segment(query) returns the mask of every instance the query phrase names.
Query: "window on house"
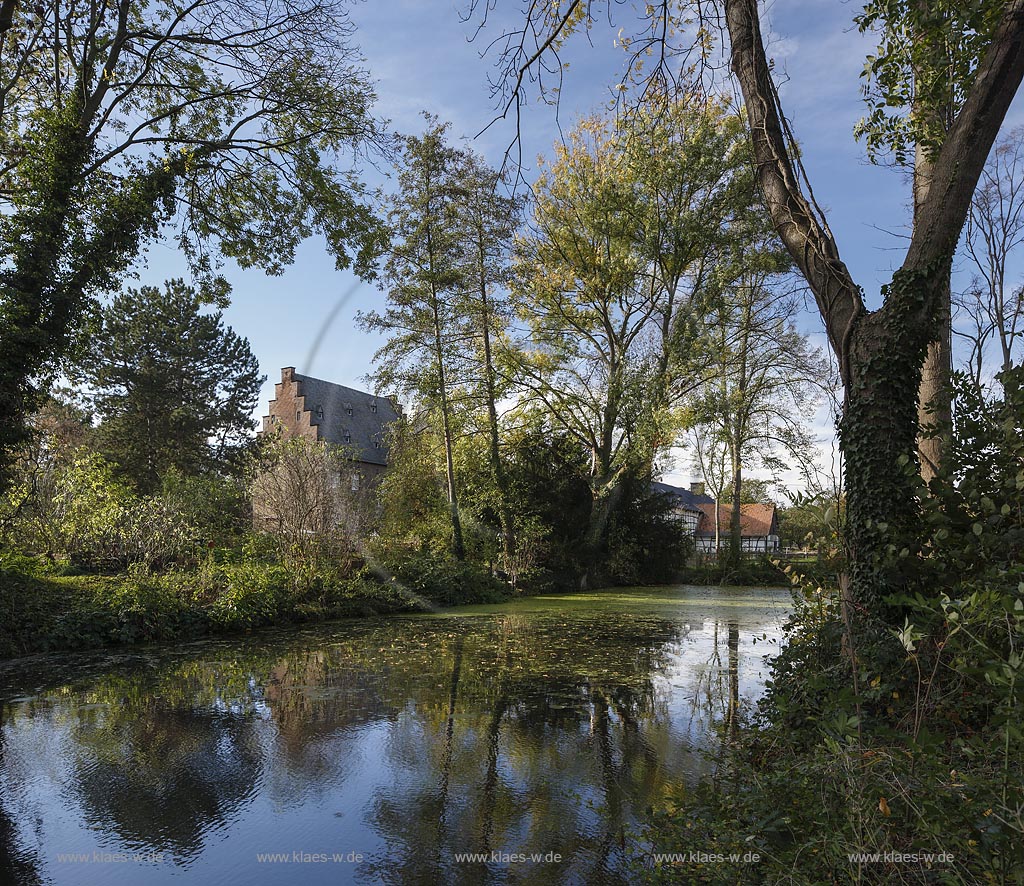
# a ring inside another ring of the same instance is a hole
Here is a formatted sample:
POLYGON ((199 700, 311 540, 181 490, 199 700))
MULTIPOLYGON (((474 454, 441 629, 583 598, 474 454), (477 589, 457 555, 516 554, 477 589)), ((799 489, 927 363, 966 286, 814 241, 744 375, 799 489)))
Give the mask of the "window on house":
POLYGON ((382 448, 382 442, 379 435, 374 435, 373 440, 373 444, 376 449, 382 448))
POLYGON ((351 444, 351 434, 349 430, 345 429, 342 435, 343 442, 346 444, 351 444))
POLYGON ((351 416, 353 413, 353 408, 351 403, 345 403, 344 408, 346 414, 351 416))
POLYGON ((302 415, 302 411, 297 409, 296 414, 296 423, 301 422, 302 415))
POLYGON ((350 485, 351 491, 358 491, 360 484, 360 477, 358 473, 353 473, 351 476, 350 485))
POLYGON ((318 405, 316 411, 316 415, 319 420, 322 420, 324 417, 324 411, 322 405, 318 405))
POLYGON ((374 400, 369 403, 371 413, 372 412, 375 413, 377 412, 377 402, 374 400))

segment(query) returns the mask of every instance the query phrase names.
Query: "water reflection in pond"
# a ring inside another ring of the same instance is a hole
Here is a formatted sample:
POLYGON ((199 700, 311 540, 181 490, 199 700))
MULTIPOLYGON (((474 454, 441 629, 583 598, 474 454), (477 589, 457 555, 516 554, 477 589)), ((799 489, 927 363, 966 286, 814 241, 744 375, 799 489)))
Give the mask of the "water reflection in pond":
POLYGON ((763 656, 774 654, 790 599, 785 591, 680 587, 531 599, 428 616, 397 617, 136 652, 24 660, 0 668, 0 863, 0 880, 65 884, 238 883, 626 883, 631 830, 644 812, 701 771, 699 748, 734 729, 738 711, 759 695, 767 672, 763 656), (458 860, 459 853, 486 853, 487 861, 458 860))

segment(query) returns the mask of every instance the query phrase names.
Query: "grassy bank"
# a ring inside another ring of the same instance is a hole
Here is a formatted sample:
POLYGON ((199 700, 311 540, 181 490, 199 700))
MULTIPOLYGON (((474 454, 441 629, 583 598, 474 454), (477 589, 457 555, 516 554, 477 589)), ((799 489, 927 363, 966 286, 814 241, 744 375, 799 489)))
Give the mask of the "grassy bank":
POLYGON ((509 588, 476 566, 448 562, 425 564, 414 562, 375 572, 364 564, 348 564, 342 569, 314 565, 292 566, 270 562, 209 562, 196 569, 153 572, 138 570, 115 574, 62 574, 25 558, 0 560, 0 659, 36 653, 148 642, 184 640, 242 632, 265 626, 421 610, 437 606, 499 601, 509 596, 509 588))
MULTIPOLYGON (((767 586, 788 586, 790 582, 785 566, 774 561, 768 555, 744 559, 738 564, 730 565, 713 561, 706 561, 687 567, 678 574, 678 581, 683 584, 706 585, 767 586)), ((829 564, 798 564, 801 574, 810 569, 827 569, 829 564)))

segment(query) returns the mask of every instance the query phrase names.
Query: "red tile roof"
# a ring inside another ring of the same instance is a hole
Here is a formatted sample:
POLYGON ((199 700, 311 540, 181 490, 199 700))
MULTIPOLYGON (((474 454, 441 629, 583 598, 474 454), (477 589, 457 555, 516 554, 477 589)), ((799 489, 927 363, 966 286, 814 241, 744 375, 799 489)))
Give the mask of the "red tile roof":
MULTIPOLYGON (((775 506, 763 504, 742 504, 740 517, 741 533, 743 537, 763 537, 774 534, 775 506)), ((714 523, 715 507, 714 503, 701 503, 697 505, 702 513, 698 528, 698 534, 714 536, 714 523)), ((729 503, 724 502, 719 505, 719 532, 723 535, 728 533, 730 528, 731 510, 729 503)))

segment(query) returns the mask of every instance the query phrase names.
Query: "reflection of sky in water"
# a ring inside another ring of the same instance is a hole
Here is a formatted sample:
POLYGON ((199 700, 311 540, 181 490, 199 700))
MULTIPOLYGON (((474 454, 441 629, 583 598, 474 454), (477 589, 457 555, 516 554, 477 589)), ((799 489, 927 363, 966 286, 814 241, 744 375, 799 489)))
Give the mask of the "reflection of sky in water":
POLYGON ((209 883, 227 884, 330 883, 628 882, 621 865, 636 816, 704 768, 699 748, 721 742, 732 696, 743 710, 759 697, 789 604, 787 592, 682 588, 604 592, 450 611, 439 616, 372 620, 140 652, 55 657, 0 667, 0 697, 4 698, 0 775, 0 841, 8 842, 22 880, 72 884, 209 883), (560 866, 455 864, 455 851, 561 852, 560 866), (162 861, 93 861, 93 853, 163 853, 162 861), (342 855, 340 862, 293 861, 295 853, 342 855), (257 853, 286 853, 288 862, 257 862, 257 853), (85 853, 89 861, 60 861, 58 854, 85 853), (360 864, 343 856, 361 852, 360 864))

